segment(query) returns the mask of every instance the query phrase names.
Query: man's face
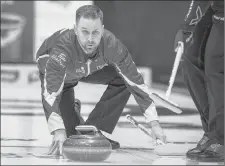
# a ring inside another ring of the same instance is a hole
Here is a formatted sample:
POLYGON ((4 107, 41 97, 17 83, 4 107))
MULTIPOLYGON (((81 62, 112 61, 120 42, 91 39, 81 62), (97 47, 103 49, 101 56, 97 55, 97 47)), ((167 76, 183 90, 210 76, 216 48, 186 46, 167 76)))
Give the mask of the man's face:
POLYGON ((75 32, 79 41, 80 44, 84 50, 86 54, 92 54, 97 48, 101 40, 102 35, 103 33, 104 27, 101 22, 100 18, 96 19, 90 19, 82 17, 81 17, 77 24, 75 28, 75 32))

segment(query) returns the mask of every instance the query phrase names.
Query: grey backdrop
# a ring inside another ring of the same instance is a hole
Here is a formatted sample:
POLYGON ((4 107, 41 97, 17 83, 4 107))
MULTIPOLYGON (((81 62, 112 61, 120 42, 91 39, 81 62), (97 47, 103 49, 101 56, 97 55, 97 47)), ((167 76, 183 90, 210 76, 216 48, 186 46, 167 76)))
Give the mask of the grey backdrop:
MULTIPOLYGON (((175 56, 173 49, 174 39, 176 33, 188 10, 189 6, 189 1, 94 1, 94 3, 102 9, 104 13, 104 22, 105 28, 113 32, 128 48, 133 58, 137 65, 142 66, 148 66, 152 69, 153 73, 153 82, 159 82, 168 84, 168 82, 175 56)), ((176 86, 183 86, 183 80, 180 69, 177 74, 176 81, 176 86)))
MULTIPOLYGON (((11 43, 7 46, 3 48, 1 48, 1 63, 33 63, 33 59, 34 39, 34 21, 34 1, 12 1, 14 2, 10 5, 4 5, 1 11, 1 14, 8 13, 18 15, 23 17, 26 19, 26 23, 22 33, 22 36, 20 37, 15 41, 11 43)), ((9 25, 11 23, 10 20, 6 20, 6 22, 1 21, 1 25, 5 23, 9 25)), ((1 30, 1 35, 3 35, 3 33, 7 33, 7 29, 5 32, 1 30)))

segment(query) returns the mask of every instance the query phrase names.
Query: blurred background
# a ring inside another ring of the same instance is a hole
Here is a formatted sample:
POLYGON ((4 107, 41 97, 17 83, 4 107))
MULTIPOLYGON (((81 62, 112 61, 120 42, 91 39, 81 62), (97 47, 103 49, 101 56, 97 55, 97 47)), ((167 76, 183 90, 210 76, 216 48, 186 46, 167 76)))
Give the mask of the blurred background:
MULTIPOLYGON (((113 32, 128 48, 137 66, 144 68, 145 75, 147 76, 146 80, 149 84, 154 83, 163 84, 167 85, 172 68, 175 56, 173 49, 173 44, 175 35, 187 11, 189 2, 187 1, 135 1, 131 2, 127 1, 1 1, 1 65, 9 67, 20 64, 31 67, 35 64, 35 53, 43 41, 54 32, 62 28, 72 28, 74 24, 76 8, 84 4, 96 4, 104 11, 104 22, 105 28, 113 32)), ((2 81, 8 81, 8 77, 13 80, 17 72, 13 70, 13 68, 11 73, 10 71, 2 69, 2 81)), ((186 88, 183 83, 182 73, 178 71, 175 84, 176 87, 186 88)), ((23 74, 24 71, 18 71, 18 72, 23 72, 18 75, 23 74)), ((19 75, 17 79, 20 79, 19 75)))

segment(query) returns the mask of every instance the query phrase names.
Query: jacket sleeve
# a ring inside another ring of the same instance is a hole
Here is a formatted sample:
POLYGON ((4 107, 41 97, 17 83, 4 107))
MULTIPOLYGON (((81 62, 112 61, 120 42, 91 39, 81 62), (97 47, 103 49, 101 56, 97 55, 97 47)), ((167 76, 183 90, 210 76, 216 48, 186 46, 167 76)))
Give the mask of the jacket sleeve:
POLYGON ((46 63, 43 81, 42 90, 42 95, 43 99, 42 100, 49 129, 50 133, 52 134, 54 130, 61 129, 65 129, 63 121, 61 117, 60 111, 59 108, 59 104, 61 97, 61 93, 63 89, 65 77, 66 77, 67 59, 67 57, 65 53, 59 49, 53 49, 50 53, 49 58, 46 63))
POLYGON ((141 111, 145 117, 147 122, 152 122, 150 121, 158 120, 158 115, 156 110, 155 105, 152 100, 149 96, 149 90, 147 86, 144 82, 144 80, 141 74, 138 70, 134 62, 133 61, 131 56, 127 49, 123 44, 121 41, 120 41, 115 37, 113 37, 109 43, 108 47, 112 50, 111 54, 111 57, 108 57, 109 63, 113 65, 116 69, 119 74, 123 79, 128 89, 134 97, 139 106, 141 110, 141 111))
POLYGON ((184 31, 184 32, 188 32, 193 33, 195 27, 202 18, 206 13, 207 11, 210 7, 212 3, 212 1, 198 1, 192 0, 190 4, 188 12, 185 17, 184 21, 181 25, 180 29, 184 31))

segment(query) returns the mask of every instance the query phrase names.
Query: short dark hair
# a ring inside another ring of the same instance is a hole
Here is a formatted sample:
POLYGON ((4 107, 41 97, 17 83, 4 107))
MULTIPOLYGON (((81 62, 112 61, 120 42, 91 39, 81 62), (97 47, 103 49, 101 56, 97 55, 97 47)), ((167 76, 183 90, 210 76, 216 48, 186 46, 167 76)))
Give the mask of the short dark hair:
POLYGON ((76 23, 78 23, 78 21, 79 21, 81 17, 95 19, 101 18, 100 19, 103 24, 103 13, 101 9, 95 5, 84 5, 77 9, 76 14, 76 23))

